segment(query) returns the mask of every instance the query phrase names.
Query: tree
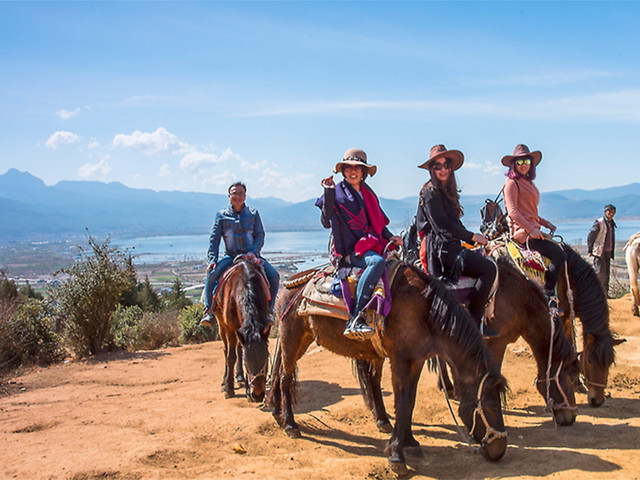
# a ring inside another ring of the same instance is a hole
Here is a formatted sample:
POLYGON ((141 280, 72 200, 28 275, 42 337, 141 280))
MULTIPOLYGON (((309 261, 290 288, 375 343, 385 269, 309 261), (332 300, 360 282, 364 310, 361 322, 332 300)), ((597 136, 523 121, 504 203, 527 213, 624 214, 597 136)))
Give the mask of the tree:
POLYGON ((82 356, 98 353, 107 345, 111 324, 111 317, 122 297, 123 293, 132 288, 131 264, 125 253, 115 248, 110 247, 108 239, 100 245, 91 235, 88 241, 91 251, 86 251, 79 247, 79 258, 71 268, 56 272, 68 275, 67 279, 50 292, 57 306, 58 314, 62 319, 65 337, 77 355, 82 356))
POLYGON ((158 312, 161 308, 161 302, 160 297, 151 285, 148 276, 145 276, 145 280, 137 285, 137 305, 144 311, 151 311, 158 312))
POLYGON ((26 299, 30 299, 43 300, 43 295, 35 290, 33 288, 27 280, 24 286, 20 288, 19 292, 22 297, 26 299))
POLYGON ((183 288, 180 280, 177 276, 173 283, 170 293, 167 295, 166 300, 167 308, 171 309, 175 309, 179 312, 187 306, 191 305, 192 301, 188 298, 187 299, 185 291, 183 288))
POLYGON ((20 297, 18 289, 14 281, 7 278, 5 272, 0 272, 2 274, 2 278, 0 278, 0 301, 9 302, 17 302, 20 297))

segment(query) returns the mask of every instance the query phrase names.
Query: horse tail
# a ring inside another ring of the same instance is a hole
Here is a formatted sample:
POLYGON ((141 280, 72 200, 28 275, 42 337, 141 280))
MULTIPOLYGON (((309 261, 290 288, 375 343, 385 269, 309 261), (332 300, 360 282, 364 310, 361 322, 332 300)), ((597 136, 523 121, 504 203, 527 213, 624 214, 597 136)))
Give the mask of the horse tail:
POLYGON ((358 359, 352 359, 352 366, 359 382, 362 396, 368 409, 371 410, 374 408, 374 396, 373 387, 371 379, 376 376, 375 365, 369 361, 358 359))
POLYGON ((598 277, 591 265, 578 253, 569 246, 563 242, 562 246, 567 255, 567 266, 570 283, 573 287, 574 309, 582 324, 585 331, 597 337, 610 337, 609 322, 609 310, 606 295, 598 277))

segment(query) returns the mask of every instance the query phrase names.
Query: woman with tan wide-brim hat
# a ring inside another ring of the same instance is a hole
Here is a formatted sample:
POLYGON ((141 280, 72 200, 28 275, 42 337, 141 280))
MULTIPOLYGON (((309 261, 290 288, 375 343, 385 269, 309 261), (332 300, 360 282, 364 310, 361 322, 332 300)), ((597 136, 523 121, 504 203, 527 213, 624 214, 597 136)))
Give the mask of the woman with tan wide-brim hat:
POLYGON ((483 322, 485 307, 497 274, 496 264, 477 253, 462 247, 461 242, 487 244, 487 238, 483 235, 467 230, 460 219, 463 211, 459 201, 459 193, 454 172, 464 164, 464 154, 458 150, 449 150, 441 144, 431 148, 428 160, 418 166, 429 171, 430 178, 420 191, 416 221, 419 235, 422 240, 421 251, 421 258, 423 265, 430 275, 444 278, 455 283, 460 275, 477 278, 474 289, 470 296, 469 312, 483 332, 484 337, 494 337, 500 334, 483 322))
POLYGON ((325 228, 331 228, 333 240, 331 256, 336 269, 355 267, 364 269, 357 286, 354 304, 350 306, 350 317, 344 332, 345 336, 358 340, 364 340, 373 336, 375 330, 365 322, 364 310, 372 297, 373 291, 385 268, 385 262, 382 255, 388 242, 401 245, 402 239, 392 234, 387 227, 389 220, 380 207, 377 196, 365 181, 368 175, 374 176, 378 168, 368 163, 366 154, 363 150, 353 148, 347 150, 340 161, 335 164, 334 172, 343 174, 343 180, 336 184, 332 175, 320 181, 325 193, 315 202, 322 211, 321 221, 325 228))
POLYGON ((551 222, 539 216, 538 211, 540 194, 533 181, 536 176, 536 168, 542 160, 542 153, 538 150, 532 152, 525 144, 517 144, 512 155, 507 155, 502 158, 501 163, 509 168, 504 186, 504 202, 509 218, 510 236, 520 244, 525 244, 552 260, 546 271, 544 288, 551 308, 557 308, 558 301, 555 292, 558 277, 566 260, 566 255, 564 251, 559 245, 545 237, 541 231, 542 227, 548 228, 551 234, 557 229, 551 222))

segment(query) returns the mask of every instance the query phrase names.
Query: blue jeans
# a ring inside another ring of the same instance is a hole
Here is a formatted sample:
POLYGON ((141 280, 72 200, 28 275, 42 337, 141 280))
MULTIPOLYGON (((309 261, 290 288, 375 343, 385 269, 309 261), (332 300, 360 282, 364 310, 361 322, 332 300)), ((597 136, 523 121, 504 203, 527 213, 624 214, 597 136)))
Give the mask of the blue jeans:
POLYGON ((349 259, 349 263, 355 267, 365 269, 359 280, 356 290, 354 316, 363 310, 371 298, 374 289, 378 281, 382 276, 385 266, 385 260, 379 253, 369 250, 361 258, 352 253, 349 259))
MULTIPOLYGON (((211 306, 212 299, 220 278, 230 267, 235 257, 224 255, 217 263, 215 268, 208 273, 205 283, 205 309, 208 310, 211 306)), ((273 311, 274 306, 279 287, 279 275, 276 269, 272 266, 263 258, 259 257, 262 261, 263 266, 269 285, 270 294, 271 298, 269 304, 270 311, 273 311)))

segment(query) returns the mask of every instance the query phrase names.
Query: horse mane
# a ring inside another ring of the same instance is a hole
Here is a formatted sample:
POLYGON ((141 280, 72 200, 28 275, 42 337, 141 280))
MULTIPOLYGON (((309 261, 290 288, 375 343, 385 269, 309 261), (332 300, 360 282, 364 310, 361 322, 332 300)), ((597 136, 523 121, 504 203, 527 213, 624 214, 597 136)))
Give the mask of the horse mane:
POLYGON ((569 275, 570 284, 575 286, 579 285, 579 288, 572 288, 574 300, 574 307, 576 314, 581 320, 583 328, 583 333, 589 333, 596 338, 595 344, 591 353, 591 361, 598 365, 606 366, 612 364, 615 360, 613 337, 609 328, 609 309, 604 290, 595 272, 589 263, 579 254, 569 246, 563 243, 563 248, 567 254, 567 267, 569 275))
POLYGON ((265 282, 258 264, 246 261, 240 262, 241 270, 241 277, 240 281, 243 286, 237 300, 243 319, 243 324, 240 330, 245 339, 245 343, 249 344, 261 340, 261 334, 267 326, 269 321, 268 308, 268 291, 265 287, 265 282))
POLYGON ((491 358, 478 329, 474 327, 467 311, 453 296, 440 281, 428 275, 415 266, 407 264, 404 268, 408 268, 418 276, 427 285, 422 292, 422 297, 431 304, 430 310, 423 315, 423 319, 427 324, 430 332, 436 336, 449 338, 459 346, 464 355, 475 360, 476 367, 481 367, 483 371, 489 371, 492 364, 491 358))
MULTIPOLYGON (((501 255, 497 260, 499 271, 500 282, 511 286, 516 290, 522 292, 522 298, 526 300, 526 310, 530 318, 539 318, 541 311, 546 321, 549 321, 547 301, 542 289, 518 270, 511 262, 507 256, 501 255)), ((576 353, 572 342, 565 335, 561 325, 557 321, 554 325, 554 332, 551 344, 552 354, 552 359, 555 361, 565 360, 571 357, 576 353)))

